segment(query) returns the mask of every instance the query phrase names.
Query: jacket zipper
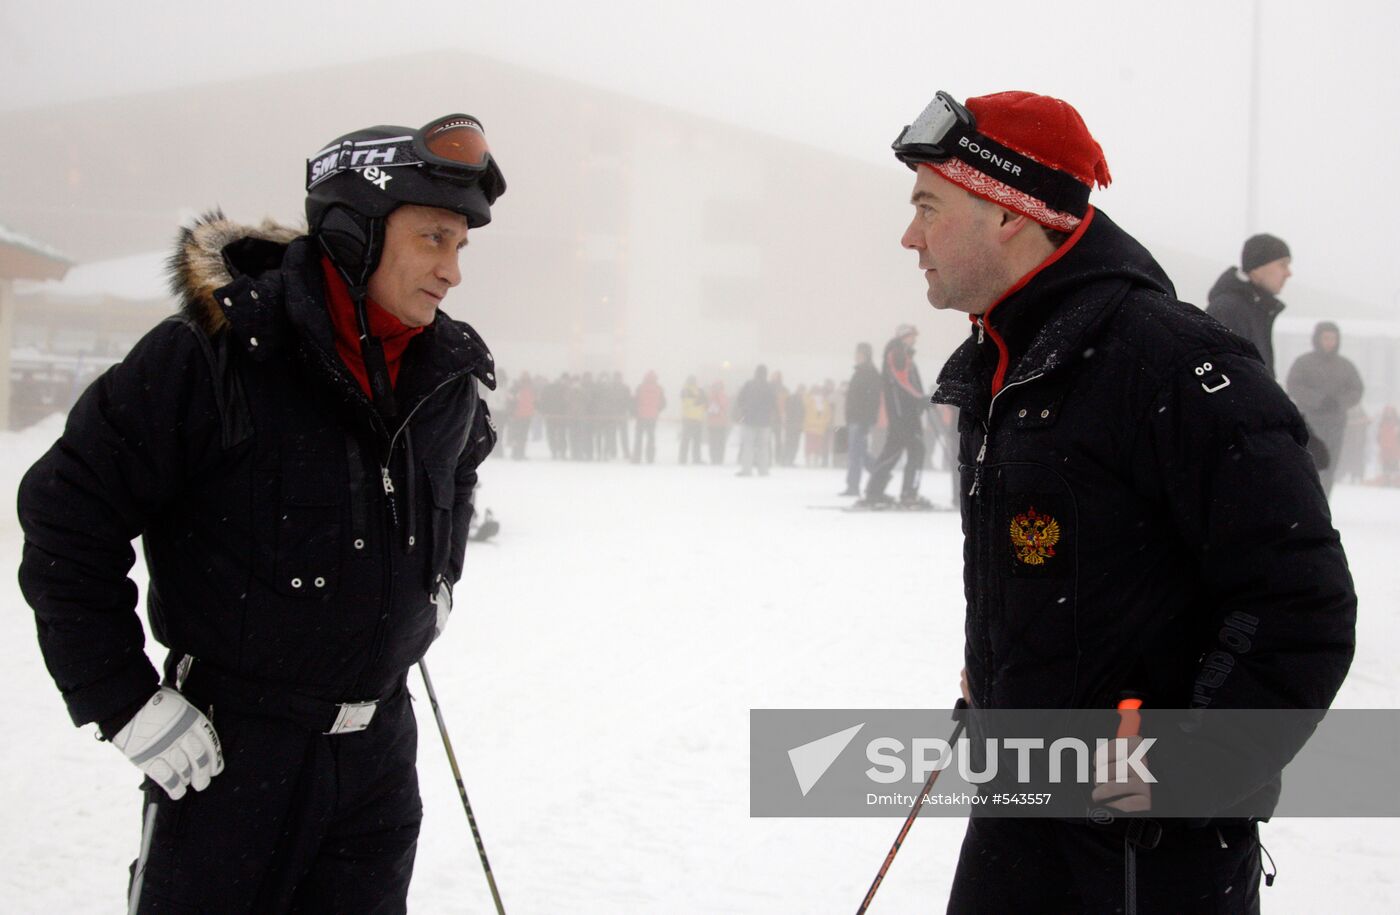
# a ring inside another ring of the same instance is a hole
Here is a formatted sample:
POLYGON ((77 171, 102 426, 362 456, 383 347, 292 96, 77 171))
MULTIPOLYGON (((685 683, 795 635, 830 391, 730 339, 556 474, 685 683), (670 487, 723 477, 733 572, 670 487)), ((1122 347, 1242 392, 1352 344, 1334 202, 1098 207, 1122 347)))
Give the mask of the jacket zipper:
MULTIPOLYGON (((1044 371, 1006 385, 993 396, 988 408, 987 417, 983 423, 984 437, 976 457, 973 482, 968 495, 974 498, 980 489, 996 401, 1006 390, 1033 382, 1044 376, 1044 371)), ((983 521, 972 526, 978 537, 976 549, 979 560, 979 579, 987 574, 986 570, 991 567, 990 549, 982 533, 987 527, 987 523, 983 521), (984 549, 989 550, 986 556, 981 555, 984 549)), ((978 611, 979 616, 978 627, 982 636, 988 665, 992 667, 990 641, 986 636, 986 609, 983 605, 978 611)), ((986 705, 992 685, 988 682, 983 684, 983 695, 977 697, 978 702, 986 705)), ((978 590, 983 594, 989 593, 989 585, 981 579, 978 590)), ((981 513, 984 509, 985 499, 974 503, 974 510, 981 513)), ((985 506, 987 513, 992 510, 991 506, 985 506)))
MULTIPOLYGON (((385 459, 380 465, 383 488, 391 507, 391 514, 396 530, 398 526, 397 512, 393 507, 393 494, 396 492, 389 467, 398 437, 405 429, 415 413, 442 388, 464 376, 470 374, 470 370, 463 370, 448 376, 418 402, 391 436, 385 459)), ((467 434, 470 435, 471 430, 467 429, 467 434)), ((413 472, 410 467, 407 472, 413 472)))
POLYGON ((987 417, 983 424, 984 428, 984 437, 975 461, 974 478, 972 486, 969 492, 969 496, 975 496, 979 490, 982 477, 982 472, 990 436, 990 427, 997 398, 1010 389, 1017 386, 1024 385, 1043 377, 1044 371, 1026 378, 1006 385, 994 395, 989 405, 987 417))
MULTIPOLYGON (((385 461, 380 464, 382 482, 388 507, 391 529, 387 534, 388 547, 385 552, 385 574, 382 604, 383 610, 379 615, 372 641, 372 646, 365 670, 372 670, 382 651, 390 606, 392 602, 393 555, 399 523, 394 496, 396 490, 389 467, 397 439, 417 411, 441 389, 465 375, 470 374, 470 369, 450 375, 419 401, 409 413, 391 437, 385 461)), ((406 472, 412 473, 414 468, 408 467, 406 472)), ((469 427, 466 435, 472 434, 469 427)))

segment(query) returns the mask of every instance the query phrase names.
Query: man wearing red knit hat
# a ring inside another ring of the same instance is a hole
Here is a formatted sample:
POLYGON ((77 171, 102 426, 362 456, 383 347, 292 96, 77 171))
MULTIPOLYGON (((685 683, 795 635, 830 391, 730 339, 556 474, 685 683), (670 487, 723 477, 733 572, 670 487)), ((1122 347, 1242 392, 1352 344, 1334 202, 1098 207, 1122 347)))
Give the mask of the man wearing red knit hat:
MULTIPOLYGON (((1058 99, 1017 91, 957 101, 942 91, 894 143, 895 154, 916 173, 904 246, 917 254, 933 307, 968 313, 972 332, 942 368, 932 400, 959 408, 966 609, 964 697, 974 709, 1106 709, 1108 717, 1126 694, 1159 709, 1327 709, 1347 672, 1354 649, 1355 596, 1343 551, 1311 460, 1302 419, 1251 349, 1194 306, 1177 301, 1171 282, 1146 249, 1089 203, 1091 188, 1111 180, 1103 152, 1075 108, 1058 99)), ((1083 786, 1083 819, 973 816, 948 903, 950 913, 1258 911, 1261 867, 1256 818, 1278 796, 1278 769, 1204 740, 1184 755, 1159 739, 1146 756, 1156 783, 1138 777, 1083 786), (1201 760, 1211 762, 1211 816, 1186 820, 1169 815, 1201 760)), ((1289 759, 1307 735, 1280 735, 1274 758, 1289 759)))

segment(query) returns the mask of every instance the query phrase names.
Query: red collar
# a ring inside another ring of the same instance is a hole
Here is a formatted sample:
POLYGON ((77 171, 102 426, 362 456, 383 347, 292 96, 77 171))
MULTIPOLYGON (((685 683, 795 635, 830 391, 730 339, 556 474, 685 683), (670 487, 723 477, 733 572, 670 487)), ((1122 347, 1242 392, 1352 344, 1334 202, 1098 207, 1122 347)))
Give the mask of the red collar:
POLYGON ((969 315, 970 320, 974 325, 980 321, 982 327, 998 349, 998 365, 992 381, 991 393, 994 398, 1004 385, 1010 359, 1007 347, 1001 336, 991 325, 990 316, 995 308, 1031 282, 1037 275, 1056 262, 1076 245, 1087 229, 1093 218, 1095 207, 1089 206, 1085 216, 1070 238, 1042 262, 1022 277, 1005 292, 981 315, 969 315))
MULTIPOLYGON (((353 301, 347 285, 327 256, 322 255, 321 264, 327 292, 327 307, 333 328, 335 346, 340 357, 368 397, 371 392, 360 346, 360 334, 353 301)), ((366 298, 366 310, 371 334, 381 340, 392 386, 396 384, 403 353, 414 337, 423 331, 424 327, 407 327, 371 299, 366 298)))

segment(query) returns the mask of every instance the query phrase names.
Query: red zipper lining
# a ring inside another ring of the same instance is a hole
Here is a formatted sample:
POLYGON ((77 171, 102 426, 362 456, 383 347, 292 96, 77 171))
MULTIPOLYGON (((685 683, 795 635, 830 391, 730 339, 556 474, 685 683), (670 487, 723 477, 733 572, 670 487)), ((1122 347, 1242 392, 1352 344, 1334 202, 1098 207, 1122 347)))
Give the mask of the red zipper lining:
POLYGON ((1004 340, 989 323, 990 315, 995 308, 1026 285, 1041 272, 1056 262, 1076 245, 1087 229, 1096 211, 1091 204, 1080 224, 1068 240, 1037 266, 1026 274, 993 303, 982 315, 971 315, 970 320, 976 324, 980 319, 982 327, 991 338, 999 350, 998 365, 992 382, 991 393, 994 398, 1005 384, 1005 376, 1009 366, 1009 354, 1004 340))

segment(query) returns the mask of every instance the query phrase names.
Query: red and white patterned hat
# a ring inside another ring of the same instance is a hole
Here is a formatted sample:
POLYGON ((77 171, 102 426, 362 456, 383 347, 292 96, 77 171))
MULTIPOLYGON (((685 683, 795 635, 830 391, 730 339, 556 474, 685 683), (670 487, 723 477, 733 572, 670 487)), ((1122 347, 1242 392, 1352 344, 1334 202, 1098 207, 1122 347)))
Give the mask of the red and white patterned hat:
POLYGON ((1088 191, 1095 185, 1106 188, 1112 180, 1102 149, 1090 133, 1081 116, 1067 101, 1018 90, 967 99, 966 107, 976 119, 976 132, 1084 187, 1079 194, 1057 195, 1066 202, 1046 203, 1047 194, 1024 185, 1018 188, 1002 179, 1008 176, 1005 169, 983 164, 983 160, 967 153, 977 144, 963 144, 957 155, 942 160, 917 162, 972 193, 1056 230, 1074 231, 1087 210, 1088 191))

